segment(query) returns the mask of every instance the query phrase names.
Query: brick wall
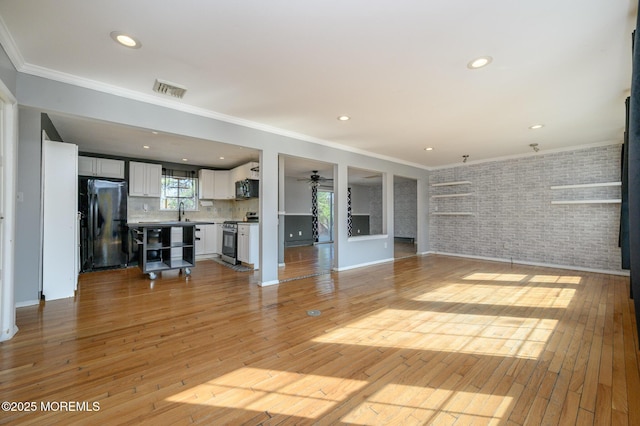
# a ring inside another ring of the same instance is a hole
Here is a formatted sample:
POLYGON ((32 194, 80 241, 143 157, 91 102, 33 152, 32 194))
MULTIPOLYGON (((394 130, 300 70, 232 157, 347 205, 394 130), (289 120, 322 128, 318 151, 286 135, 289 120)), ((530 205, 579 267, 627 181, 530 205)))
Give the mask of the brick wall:
POLYGON ((417 181, 413 179, 408 179, 395 176, 394 181, 394 237, 417 238, 417 203, 416 199, 417 193, 417 181))
POLYGON ((610 199, 620 199, 620 186, 596 188, 551 189, 551 186, 613 182, 620 181, 620 145, 609 145, 572 151, 535 155, 523 158, 459 166, 430 172, 430 194, 429 234, 432 251, 518 261, 613 271, 620 271, 620 253, 618 242, 620 204, 552 204, 552 201, 610 199), (434 187, 433 183, 470 181, 466 184, 434 187), (436 197, 442 195, 471 193, 471 195, 456 197, 436 197), (446 215, 442 213, 466 213, 470 215, 446 215))

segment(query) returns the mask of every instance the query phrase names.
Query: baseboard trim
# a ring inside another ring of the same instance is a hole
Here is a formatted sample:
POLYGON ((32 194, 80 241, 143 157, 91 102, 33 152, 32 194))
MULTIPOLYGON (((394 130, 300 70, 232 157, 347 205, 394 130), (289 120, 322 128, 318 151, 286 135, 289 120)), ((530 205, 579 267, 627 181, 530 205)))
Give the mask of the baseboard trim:
POLYGON ((420 253, 420 255, 428 255, 430 254, 466 258, 480 260, 492 261, 504 263, 509 263, 532 266, 536 266, 585 272, 598 273, 613 275, 626 276, 630 275, 629 271, 623 270, 609 270, 583 267, 568 265, 553 264, 538 262, 532 262, 514 259, 497 258, 462 254, 445 252, 429 251, 427 252, 420 253))
POLYGON ((0 334, 0 342, 6 341, 12 339, 18 331, 19 330, 17 326, 14 325, 11 329, 8 329, 8 331, 9 332, 0 334))
POLYGON ((334 268, 333 267, 333 271, 340 272, 364 267, 371 266, 384 263, 392 262, 396 259, 392 258, 387 258, 389 259, 384 259, 376 261, 363 263, 361 264, 353 265, 344 267, 334 268))
POLYGON ((28 300, 30 301, 17 302, 15 303, 15 307, 18 308, 36 305, 37 305, 41 302, 38 300, 28 300))

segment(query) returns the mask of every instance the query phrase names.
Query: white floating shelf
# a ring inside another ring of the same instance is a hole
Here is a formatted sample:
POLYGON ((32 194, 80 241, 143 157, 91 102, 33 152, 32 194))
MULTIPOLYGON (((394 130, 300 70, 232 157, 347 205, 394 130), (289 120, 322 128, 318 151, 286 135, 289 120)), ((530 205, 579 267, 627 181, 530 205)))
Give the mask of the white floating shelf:
POLYGON ((551 204, 617 204, 621 203, 621 199, 604 199, 602 200, 563 200, 551 201, 551 204))
POLYGON ((431 212, 431 215, 438 216, 472 216, 475 214, 471 212, 431 212))
POLYGON ((470 184, 473 182, 469 181, 457 181, 455 182, 448 182, 431 184, 432 187, 447 186, 459 185, 470 184))
POLYGON ((455 194, 446 194, 436 195, 432 195, 431 198, 441 198, 460 197, 464 197, 473 195, 473 193, 459 193, 455 194))
POLYGON ((568 185, 551 186, 550 189, 567 189, 584 188, 607 187, 620 186, 623 184, 620 182, 607 182, 603 183, 582 184, 568 185))

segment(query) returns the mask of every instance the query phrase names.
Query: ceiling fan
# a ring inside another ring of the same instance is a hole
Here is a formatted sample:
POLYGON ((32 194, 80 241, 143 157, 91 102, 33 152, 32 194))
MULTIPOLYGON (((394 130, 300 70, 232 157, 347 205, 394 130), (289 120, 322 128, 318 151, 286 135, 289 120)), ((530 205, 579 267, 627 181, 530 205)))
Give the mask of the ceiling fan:
POLYGON ((333 183, 333 179, 331 178, 326 178, 319 175, 317 170, 313 170, 311 176, 310 174, 309 178, 298 179, 298 181, 305 181, 311 186, 319 186, 323 184, 332 185, 333 183))

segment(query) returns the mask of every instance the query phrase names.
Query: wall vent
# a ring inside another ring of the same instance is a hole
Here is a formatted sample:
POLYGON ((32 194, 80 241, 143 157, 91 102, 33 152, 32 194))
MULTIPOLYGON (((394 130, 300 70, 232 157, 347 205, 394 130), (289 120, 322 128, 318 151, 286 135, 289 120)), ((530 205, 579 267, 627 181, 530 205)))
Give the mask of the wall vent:
POLYGON ((187 89, 174 83, 167 82, 162 80, 156 79, 153 88, 155 92, 171 96, 178 98, 183 98, 184 95, 187 89))

